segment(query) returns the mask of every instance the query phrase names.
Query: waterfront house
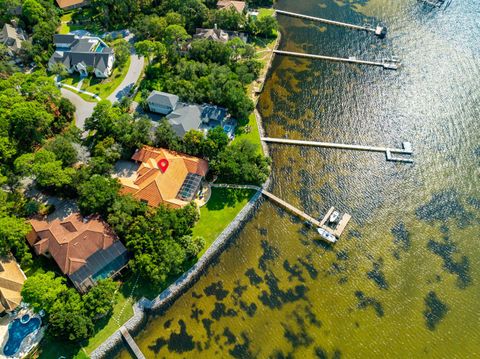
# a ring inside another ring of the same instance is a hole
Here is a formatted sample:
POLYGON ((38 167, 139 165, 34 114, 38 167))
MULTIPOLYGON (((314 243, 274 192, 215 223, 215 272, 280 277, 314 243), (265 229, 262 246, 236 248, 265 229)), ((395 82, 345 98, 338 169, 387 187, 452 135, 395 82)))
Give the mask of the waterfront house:
POLYGON ((217 9, 221 10, 224 9, 231 9, 231 8, 235 9, 238 13, 243 13, 246 7, 246 3, 243 1, 223 0, 219 0, 217 3, 217 9))
POLYGON ((212 29, 198 28, 197 27, 196 32, 193 36, 194 39, 206 39, 214 41, 219 42, 225 43, 232 39, 237 37, 241 39, 242 41, 247 42, 247 38, 246 34, 234 31, 227 31, 215 28, 212 29))
POLYGON ((12 311, 19 306, 22 300, 21 291, 24 283, 27 278, 17 263, 12 255, 11 255, 0 258, 0 315, 3 315, 12 311))
POLYGON ((146 100, 150 111, 156 113, 166 115, 173 111, 176 107, 179 100, 179 97, 176 95, 158 91, 152 91, 146 100))
POLYGON ((97 78, 106 78, 111 75, 115 58, 113 49, 108 46, 104 41, 97 37, 85 36, 81 37, 71 34, 54 34, 54 42, 56 49, 49 61, 48 65, 50 69, 57 63, 63 64, 69 73, 78 72, 83 76, 87 76, 90 71, 94 73, 97 78))
POLYGON ((126 248, 115 236, 107 224, 97 217, 83 218, 79 213, 74 213, 63 220, 57 219, 52 221, 38 220, 29 220, 33 230, 27 235, 27 239, 37 255, 44 255, 54 259, 63 274, 67 275, 77 289, 83 293, 96 284, 98 280, 114 275, 127 265, 128 257, 126 248))
POLYGON ((22 48, 22 42, 27 40, 27 37, 25 33, 21 28, 17 27, 15 21, 12 25, 5 23, 0 34, 0 42, 8 48, 9 54, 11 56, 17 55, 22 48))
POLYGON ((208 162, 200 158, 195 157, 161 148, 157 148, 149 146, 144 146, 132 156, 132 160, 140 164, 137 170, 128 178, 118 178, 122 186, 121 191, 122 194, 129 194, 141 201, 153 207, 156 207, 162 204, 172 208, 181 208, 185 206, 193 200, 201 188, 201 184, 208 171, 208 162))
POLYGON ((223 126, 228 114, 226 109, 218 106, 207 104, 200 105, 194 104, 188 104, 180 102, 178 96, 160 91, 152 91, 148 97, 146 102, 150 111, 159 114, 164 115, 177 135, 182 137, 190 130, 195 130, 208 131, 208 129, 218 126, 223 126))
POLYGON ((188 104, 179 104, 175 110, 166 116, 167 119, 175 132, 179 137, 183 137, 185 133, 191 130, 200 130, 205 132, 209 129, 218 126, 222 126, 227 114, 227 110, 217 106, 205 104, 204 105, 188 104))

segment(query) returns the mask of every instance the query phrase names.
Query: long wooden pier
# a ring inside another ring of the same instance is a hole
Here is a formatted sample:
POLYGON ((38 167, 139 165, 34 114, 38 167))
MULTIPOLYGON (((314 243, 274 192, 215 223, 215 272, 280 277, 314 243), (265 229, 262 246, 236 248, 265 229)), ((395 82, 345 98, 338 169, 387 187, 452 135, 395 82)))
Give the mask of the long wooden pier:
POLYGON ((262 189, 262 194, 275 202, 291 212, 304 219, 312 224, 317 227, 321 227, 321 222, 314 218, 297 208, 288 203, 276 196, 269 192, 262 189))
MULTIPOLYGON (((336 229, 332 229, 326 226, 324 221, 322 222, 311 216, 301 210, 290 204, 280 198, 260 187, 253 185, 246 185, 224 184, 218 184, 212 183, 210 186, 218 188, 231 188, 246 189, 250 189, 258 191, 263 195, 284 208, 318 228, 322 228, 330 232, 330 233, 338 238, 342 233, 351 218, 351 216, 345 213, 336 229)), ((330 243, 333 243, 322 236, 321 238, 330 243)), ((328 215, 332 214, 330 212, 328 215)))
POLYGON ((412 163, 414 161, 409 158, 405 158, 395 157, 391 154, 412 155, 413 153, 411 145, 409 142, 403 142, 402 145, 403 148, 401 149, 382 147, 359 145, 337 143, 323 142, 312 141, 298 140, 279 138, 261 137, 261 140, 266 142, 273 143, 307 146, 342 149, 363 151, 376 152, 382 152, 386 154, 386 158, 388 161, 392 161, 412 163))
POLYGON ((136 358, 137 359, 146 359, 146 358, 136 343, 131 336, 127 329, 123 326, 121 328, 120 326, 120 331, 127 344, 132 352, 136 358))
POLYGON ((277 50, 272 51, 276 54, 283 55, 301 57, 305 58, 318 59, 339 62, 347 63, 351 63, 375 66, 381 67, 385 69, 397 70, 399 66, 398 61, 390 60, 385 60, 381 62, 377 61, 372 61, 357 59, 355 57, 345 58, 321 55, 293 52, 289 51, 277 50))
POLYGON ((384 37, 386 33, 386 28, 380 25, 375 28, 368 26, 364 26, 347 23, 331 20, 323 18, 306 15, 287 11, 281 10, 275 10, 276 13, 284 15, 313 21, 320 22, 333 25, 345 27, 357 30, 372 32, 376 35, 380 37, 384 37))

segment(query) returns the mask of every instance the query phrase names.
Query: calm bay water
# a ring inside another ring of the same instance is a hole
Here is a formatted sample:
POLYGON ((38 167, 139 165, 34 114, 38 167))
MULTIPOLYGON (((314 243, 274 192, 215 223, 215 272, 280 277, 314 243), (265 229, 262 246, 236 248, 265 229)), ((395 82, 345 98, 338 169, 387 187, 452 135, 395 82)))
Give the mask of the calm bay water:
MULTIPOLYGON (((403 67, 398 71, 277 56, 259 104, 268 136, 399 147, 402 141, 411 141, 415 154, 415 164, 390 163, 380 154, 274 145, 270 147, 273 160, 273 192, 319 218, 332 205, 351 214, 354 218, 335 247, 325 246, 314 232, 304 227, 302 222, 269 202, 264 202, 241 233, 195 285, 161 316, 151 317, 146 327, 135 339, 148 358, 208 358, 221 357, 250 358, 386 358, 480 358, 480 41, 480 4, 477 0, 453 1, 449 9, 429 11, 415 0, 384 1, 279 0, 278 8, 302 13, 358 23, 384 21, 389 27, 388 37, 381 41, 370 34, 284 17, 279 17, 283 37, 281 49, 321 54, 372 59, 396 55, 402 59, 403 67)), ((118 355, 128 359, 128 351, 118 355)))

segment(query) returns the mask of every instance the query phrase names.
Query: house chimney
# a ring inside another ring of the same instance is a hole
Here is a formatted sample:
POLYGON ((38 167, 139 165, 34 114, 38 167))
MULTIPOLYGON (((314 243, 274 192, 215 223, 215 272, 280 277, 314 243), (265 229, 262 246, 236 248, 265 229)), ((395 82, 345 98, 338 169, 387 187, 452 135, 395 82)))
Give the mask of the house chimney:
POLYGON ((17 28, 17 21, 14 19, 11 20, 11 25, 15 28, 17 28))
POLYGON ((217 24, 215 23, 214 25, 214 29, 217 30, 217 24))

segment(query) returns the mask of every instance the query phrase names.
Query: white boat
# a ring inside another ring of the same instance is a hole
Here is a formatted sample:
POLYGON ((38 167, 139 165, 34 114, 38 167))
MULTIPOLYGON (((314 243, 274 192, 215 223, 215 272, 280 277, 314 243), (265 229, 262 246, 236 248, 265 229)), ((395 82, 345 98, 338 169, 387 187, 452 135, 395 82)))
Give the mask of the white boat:
POLYGON ((335 243, 337 240, 337 238, 331 233, 327 231, 322 228, 317 228, 317 230, 321 237, 326 240, 332 243, 335 243))
POLYGON ((334 212, 330 215, 329 220, 330 223, 336 223, 339 218, 340 213, 337 211, 332 211, 334 212))

